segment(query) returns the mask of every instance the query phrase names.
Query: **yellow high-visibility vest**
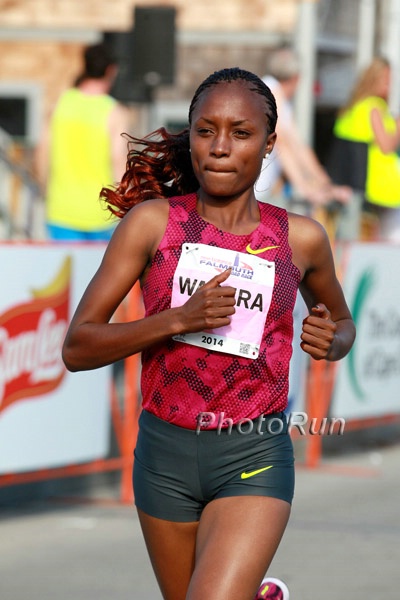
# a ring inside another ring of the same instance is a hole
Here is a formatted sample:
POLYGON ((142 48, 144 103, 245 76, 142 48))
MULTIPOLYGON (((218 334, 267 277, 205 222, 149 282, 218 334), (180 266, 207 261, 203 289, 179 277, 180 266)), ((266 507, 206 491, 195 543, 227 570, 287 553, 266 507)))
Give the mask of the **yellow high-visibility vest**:
POLYGON ((111 145, 108 121, 116 102, 113 98, 107 95, 93 95, 83 94, 78 88, 72 88, 63 94, 57 104, 50 125, 50 166, 46 202, 47 222, 54 225, 85 231, 108 229, 113 225, 109 213, 100 202, 99 195, 102 187, 114 185, 111 156, 111 145))
POLYGON ((367 171, 365 195, 367 201, 377 205, 394 208, 400 206, 400 162, 399 157, 395 152, 384 154, 374 140, 374 136, 371 124, 370 113, 373 108, 377 108, 381 113, 385 129, 393 134, 396 130, 395 120, 389 111, 386 101, 381 98, 373 96, 361 100, 337 118, 333 131, 335 136, 341 139, 356 142, 363 142, 368 144, 367 161, 367 171))

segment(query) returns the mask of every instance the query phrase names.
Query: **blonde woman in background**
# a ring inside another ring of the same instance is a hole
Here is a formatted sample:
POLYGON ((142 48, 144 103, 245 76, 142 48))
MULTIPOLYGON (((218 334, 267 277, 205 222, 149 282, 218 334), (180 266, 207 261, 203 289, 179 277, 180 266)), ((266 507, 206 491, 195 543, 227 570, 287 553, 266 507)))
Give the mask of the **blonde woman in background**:
POLYGON ((393 241, 400 240, 400 165, 397 151, 400 146, 400 120, 391 114, 388 103, 391 81, 391 66, 385 58, 376 57, 360 75, 351 92, 347 103, 340 111, 334 126, 334 140, 328 168, 337 181, 361 192, 364 199, 363 205, 364 223, 376 225, 367 229, 369 237, 393 241))

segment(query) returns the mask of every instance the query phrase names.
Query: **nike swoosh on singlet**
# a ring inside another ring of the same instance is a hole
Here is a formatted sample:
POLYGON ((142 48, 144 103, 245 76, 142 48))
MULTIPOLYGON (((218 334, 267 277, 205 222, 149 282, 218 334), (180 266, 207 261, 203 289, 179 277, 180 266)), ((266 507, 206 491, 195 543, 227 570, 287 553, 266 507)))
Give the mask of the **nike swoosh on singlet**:
POLYGON ((273 467, 273 465, 272 465, 252 471, 248 472, 242 472, 241 475, 241 479, 246 479, 254 476, 273 467))
POLYGON ((279 248, 279 245, 275 245, 266 247, 259 249, 252 249, 249 243, 246 248, 246 251, 251 254, 256 255, 260 254, 268 250, 279 248))

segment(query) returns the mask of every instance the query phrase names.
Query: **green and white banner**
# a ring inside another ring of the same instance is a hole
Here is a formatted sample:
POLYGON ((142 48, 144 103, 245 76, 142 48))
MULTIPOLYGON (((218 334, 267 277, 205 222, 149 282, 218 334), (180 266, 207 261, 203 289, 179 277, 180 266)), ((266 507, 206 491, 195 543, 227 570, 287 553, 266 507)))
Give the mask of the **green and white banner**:
POLYGON ((345 296, 357 327, 357 335, 355 343, 349 355, 339 363, 335 388, 331 406, 332 416, 349 419, 358 419, 383 416, 400 413, 400 246, 374 243, 358 243, 348 247, 346 259, 347 265, 343 282, 345 296))

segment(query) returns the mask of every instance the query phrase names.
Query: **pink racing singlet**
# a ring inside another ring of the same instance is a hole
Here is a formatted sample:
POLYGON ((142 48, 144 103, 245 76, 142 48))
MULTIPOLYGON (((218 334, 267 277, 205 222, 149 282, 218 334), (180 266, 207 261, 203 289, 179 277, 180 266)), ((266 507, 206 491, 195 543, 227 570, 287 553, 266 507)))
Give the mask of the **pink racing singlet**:
MULTIPOLYGON (((251 257, 257 256, 264 263, 272 264, 274 271, 263 330, 254 359, 245 356, 247 344, 240 344, 240 351, 224 352, 223 346, 213 351, 212 344, 225 344, 218 335, 199 335, 195 345, 172 339, 143 351, 141 383, 144 409, 164 420, 187 429, 196 429, 200 413, 221 415, 235 423, 245 418, 255 419, 261 415, 282 411, 287 407, 289 364, 292 353, 293 313, 300 277, 299 270, 292 264, 292 253, 288 243, 288 219, 286 210, 267 204, 259 203, 261 222, 251 234, 238 236, 221 230, 201 218, 196 209, 196 193, 185 196, 171 198, 168 223, 162 240, 152 262, 143 290, 146 317, 170 308, 174 282, 183 247, 190 250, 192 244, 214 247, 216 257, 220 248, 233 251, 241 259, 236 261, 237 275, 246 278, 251 278, 251 257), (249 261, 243 260, 243 255, 249 255, 249 261)), ((250 311, 261 310, 261 296, 254 294, 252 299, 250 287, 239 292, 243 297, 242 305, 250 311)), ((188 276, 184 281, 185 293, 194 293, 200 276, 191 280, 188 276)), ((223 268, 223 264, 211 262, 207 258, 207 268, 218 267, 223 268)), ((211 279, 218 271, 213 274, 205 274, 204 281, 211 279)), ((236 285, 229 276, 227 285, 236 285)))

